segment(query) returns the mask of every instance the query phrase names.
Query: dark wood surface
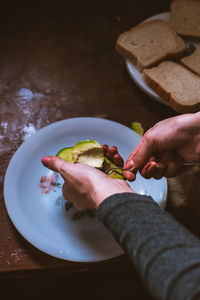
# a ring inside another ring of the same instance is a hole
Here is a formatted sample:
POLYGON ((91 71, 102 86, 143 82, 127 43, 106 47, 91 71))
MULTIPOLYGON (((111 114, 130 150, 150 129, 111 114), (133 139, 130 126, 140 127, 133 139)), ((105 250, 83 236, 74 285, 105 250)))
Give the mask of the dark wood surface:
MULTIPOLYGON (((8 300, 13 294, 31 298, 69 296, 73 299, 84 297, 92 299, 151 299, 140 280, 138 274, 125 255, 115 259, 96 263, 78 263, 60 260, 52 257, 38 250, 27 242, 17 231, 12 224, 7 214, 3 197, 3 183, 6 170, 11 157, 27 136, 26 127, 33 127, 37 130, 53 122, 68 118, 85 116, 100 117, 116 121, 129 127, 132 121, 140 121, 146 130, 160 120, 176 115, 173 110, 153 100, 143 93, 132 81, 127 72, 123 58, 115 52, 115 41, 120 33, 148 17, 169 10, 169 1, 87 1, 81 2, 57 1, 44 1, 40 2, 26 1, 19 1, 2 4, 0 15, 0 136, 0 183, 1 187, 0 216, 0 286, 6 293, 8 300), (35 95, 34 100, 24 101, 21 93, 27 89, 35 95)), ((192 205, 188 206, 191 189, 198 191, 198 184, 190 185, 187 179, 178 183, 179 187, 183 182, 185 199, 178 202, 169 197, 167 209, 178 219, 195 233, 199 234, 198 209, 192 205)), ((189 182, 197 182, 198 172, 189 176, 189 182)), ((173 191, 176 195, 176 182, 173 191)))

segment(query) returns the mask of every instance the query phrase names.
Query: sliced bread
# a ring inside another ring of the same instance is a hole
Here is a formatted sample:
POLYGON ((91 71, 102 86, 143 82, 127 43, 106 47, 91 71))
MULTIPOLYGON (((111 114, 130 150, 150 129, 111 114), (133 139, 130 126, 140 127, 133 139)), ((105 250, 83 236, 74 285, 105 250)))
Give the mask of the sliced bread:
POLYGON ((198 0, 176 0, 171 3, 171 24, 177 33, 184 36, 200 38, 200 1, 198 0))
POLYGON ((189 56, 187 56, 181 59, 181 62, 188 68, 199 75, 200 75, 200 45, 199 45, 193 54, 189 56))
POLYGON ((175 62, 171 61, 164 61, 156 67, 149 69, 145 69, 143 72, 143 79, 149 87, 157 93, 164 100, 168 101, 173 109, 179 113, 192 112, 198 111, 200 108, 200 77, 189 70, 183 66, 175 62))
POLYGON ((124 57, 132 62, 140 71, 145 68, 153 66, 163 60, 177 57, 183 52, 185 48, 185 44, 183 40, 176 33, 170 25, 166 22, 162 20, 151 20, 153 21, 143 22, 129 30, 121 34, 118 38, 116 44, 116 50, 124 57))

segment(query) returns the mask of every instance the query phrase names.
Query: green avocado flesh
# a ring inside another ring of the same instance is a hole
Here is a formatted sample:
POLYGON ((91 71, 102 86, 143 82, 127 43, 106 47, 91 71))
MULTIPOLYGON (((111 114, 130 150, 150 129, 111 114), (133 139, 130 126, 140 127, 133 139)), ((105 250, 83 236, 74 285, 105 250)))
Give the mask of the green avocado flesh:
MULTIPOLYGON (((88 165, 99 169, 104 172, 110 168, 113 167, 118 167, 106 157, 104 157, 103 150, 100 144, 97 142, 93 140, 85 140, 87 141, 82 141, 77 143, 74 147, 70 147, 64 148, 59 151, 56 156, 61 158, 68 162, 77 163, 83 163, 88 165)), ((123 175, 122 174, 122 170, 120 169, 116 172, 114 171, 108 175, 110 177, 116 179, 125 179, 123 175)))
POLYGON ((84 163, 90 166, 97 168, 102 168, 104 157, 103 150, 101 146, 98 142, 92 140, 88 140, 77 143, 73 148, 72 151, 72 157, 75 163, 84 163))

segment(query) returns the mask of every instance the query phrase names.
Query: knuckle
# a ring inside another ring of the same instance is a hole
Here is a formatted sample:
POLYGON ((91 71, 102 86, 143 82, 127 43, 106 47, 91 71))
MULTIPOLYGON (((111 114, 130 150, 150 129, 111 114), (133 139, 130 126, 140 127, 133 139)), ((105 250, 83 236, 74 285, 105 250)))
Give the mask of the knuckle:
POLYGON ((62 165, 60 166, 59 167, 59 171, 61 174, 62 175, 66 174, 65 173, 65 167, 66 166, 62 165))
POLYGON ((144 138, 144 140, 148 143, 154 139, 154 135, 152 131, 152 129, 150 129, 145 133, 144 138))

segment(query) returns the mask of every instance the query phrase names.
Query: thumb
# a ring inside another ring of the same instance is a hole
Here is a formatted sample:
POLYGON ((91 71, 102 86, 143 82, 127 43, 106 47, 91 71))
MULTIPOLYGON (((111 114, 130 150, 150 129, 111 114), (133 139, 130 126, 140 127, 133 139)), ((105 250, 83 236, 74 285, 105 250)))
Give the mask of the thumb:
POLYGON ((43 165, 53 171, 58 172, 63 176, 69 173, 70 173, 70 171, 72 163, 64 161, 64 160, 58 157, 54 156, 46 156, 42 158, 41 161, 43 165))
POLYGON ((143 138, 139 144, 138 144, 134 150, 130 155, 124 167, 125 168, 129 169, 134 172, 135 172, 145 165, 153 154, 154 154, 155 150, 155 146, 153 142, 148 140, 148 142, 144 136, 143 138))

